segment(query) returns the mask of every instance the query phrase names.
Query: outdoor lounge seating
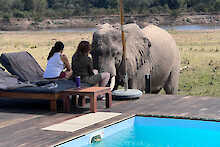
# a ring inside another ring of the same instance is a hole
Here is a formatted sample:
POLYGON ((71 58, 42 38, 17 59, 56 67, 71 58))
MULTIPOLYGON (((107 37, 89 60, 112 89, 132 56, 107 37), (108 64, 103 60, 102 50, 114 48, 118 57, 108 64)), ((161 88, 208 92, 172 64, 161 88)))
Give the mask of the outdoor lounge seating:
MULTIPOLYGON (((19 78, 14 77, 16 82, 24 84, 20 86, 11 88, 5 87, 7 88, 0 88, 0 97, 12 98, 15 99, 19 98, 26 99, 35 99, 50 100, 50 110, 56 113, 57 109, 56 104, 57 99, 62 98, 64 105, 65 112, 70 110, 69 95, 78 95, 82 96, 84 102, 85 91, 90 93, 85 96, 90 96, 91 102, 90 108, 91 112, 96 112, 96 100, 96 96, 102 94, 107 94, 108 98, 106 102, 106 106, 109 107, 111 106, 111 90, 105 87, 97 90, 93 89, 92 92, 91 89, 84 90, 84 92, 80 91, 84 88, 91 86, 85 83, 81 83, 81 88, 76 88, 75 82, 71 80, 55 80, 51 81, 43 79, 43 70, 33 57, 27 52, 20 52, 16 53, 12 53, 2 54, 0 59, 1 64, 13 75, 15 75, 19 78)), ((1 77, 0 80, 1 82, 1 77)))
MULTIPOLYGON (((55 112, 57 111, 56 106, 56 102, 58 98, 63 98, 63 100, 69 97, 66 96, 68 95, 64 95, 63 91, 71 88, 75 88, 76 86, 75 82, 74 82, 70 80, 66 80, 46 81, 42 81, 31 84, 32 83, 26 83, 21 81, 16 77, 7 73, 2 70, 0 70, 0 97, 10 98, 17 99, 35 99, 50 100, 50 107, 51 111, 55 112)), ((81 85, 87 87, 89 86, 85 84, 84 84, 81 85)))
POLYGON ((19 76, 18 77, 21 82, 22 81, 28 81, 32 82, 44 80, 43 77, 44 70, 43 70, 37 62, 32 55, 27 52, 14 52, 12 53, 5 53, 1 54, 0 59, 1 64, 7 69, 7 71, 13 75, 19 76))

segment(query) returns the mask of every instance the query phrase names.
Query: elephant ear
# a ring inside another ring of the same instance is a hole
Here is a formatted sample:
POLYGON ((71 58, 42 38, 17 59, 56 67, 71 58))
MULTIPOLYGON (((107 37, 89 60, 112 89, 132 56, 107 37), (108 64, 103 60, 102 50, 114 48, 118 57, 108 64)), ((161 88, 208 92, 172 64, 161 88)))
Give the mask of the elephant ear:
POLYGON ((147 43, 147 47, 149 48, 144 48, 143 52, 144 52, 143 56, 142 57, 143 59, 147 59, 150 58, 151 46, 151 42, 147 37, 143 37, 143 40, 146 45, 147 43))
POLYGON ((146 37, 144 37, 144 41, 147 45, 148 44, 149 49, 151 46, 151 41, 146 37))
POLYGON ((125 26, 125 33, 126 39, 128 64, 127 63, 130 73, 127 73, 131 75, 131 76, 135 76, 135 73, 139 70, 141 70, 146 63, 149 62, 150 51, 149 48, 151 45, 149 39, 145 35, 140 27, 136 24, 129 24, 125 26))

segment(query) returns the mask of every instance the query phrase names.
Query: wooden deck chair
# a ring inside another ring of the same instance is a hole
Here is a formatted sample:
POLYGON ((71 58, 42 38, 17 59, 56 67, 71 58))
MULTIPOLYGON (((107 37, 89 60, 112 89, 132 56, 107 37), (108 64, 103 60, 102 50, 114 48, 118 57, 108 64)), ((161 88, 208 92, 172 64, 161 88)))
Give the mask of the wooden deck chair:
MULTIPOLYGON (((75 88, 76 86, 75 82, 71 80, 58 80, 50 81, 43 79, 43 70, 37 62, 33 57, 32 55, 27 52, 16 52, 14 53, 5 53, 1 54, 0 59, 1 64, 6 68, 8 72, 12 74, 17 76, 19 81, 23 82, 27 82, 35 84, 37 86, 27 87, 19 87, 11 89, 11 88, 6 89, 8 88, 1 89, 0 87, 0 97, 15 98, 35 99, 39 99, 50 100, 50 107, 51 111, 56 111, 56 103, 57 99, 62 97, 65 101, 67 95, 65 95, 64 91, 71 88, 75 88)), ((82 87, 87 87, 91 85, 89 85, 84 83, 80 83, 82 87)), ((1 76, 0 79, 1 81, 1 76)))
POLYGON ((107 108, 111 106, 111 92, 110 88, 103 87, 97 88, 96 87, 92 88, 87 88, 92 86, 86 83, 81 83, 81 88, 77 89, 74 81, 70 80, 57 80, 51 81, 43 79, 43 70, 33 57, 27 52, 17 52, 15 53, 5 53, 0 56, 0 61, 3 66, 12 74, 18 76, 19 80, 23 82, 29 82, 38 86, 25 87, 21 87, 12 89, 0 89, 0 97, 15 98, 37 99, 41 99, 50 100, 50 109, 55 112, 57 111, 56 102, 58 98, 62 98, 65 107, 65 111, 69 111, 69 100, 67 96, 77 94, 83 97, 81 98, 85 100, 85 96, 90 96, 92 100, 92 103, 90 103, 90 108, 91 112, 96 112, 96 99, 98 95, 105 94, 110 95, 105 103, 107 108))

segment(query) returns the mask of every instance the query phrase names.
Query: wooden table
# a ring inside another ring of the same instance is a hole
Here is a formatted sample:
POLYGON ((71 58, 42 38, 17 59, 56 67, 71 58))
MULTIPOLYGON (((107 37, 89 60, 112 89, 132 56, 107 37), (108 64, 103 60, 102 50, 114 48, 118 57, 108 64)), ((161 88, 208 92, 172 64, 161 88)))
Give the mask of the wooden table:
POLYGON ((78 95, 82 97, 82 104, 83 106, 86 102, 85 96, 88 96, 90 99, 90 111, 93 112, 97 112, 97 96, 102 95, 106 95, 106 108, 110 108, 112 104, 112 95, 110 87, 89 87, 85 88, 74 88, 63 91, 63 95, 64 93, 66 96, 65 100, 64 98, 64 103, 67 112, 70 111, 70 106, 69 97, 67 96, 72 95, 78 95))

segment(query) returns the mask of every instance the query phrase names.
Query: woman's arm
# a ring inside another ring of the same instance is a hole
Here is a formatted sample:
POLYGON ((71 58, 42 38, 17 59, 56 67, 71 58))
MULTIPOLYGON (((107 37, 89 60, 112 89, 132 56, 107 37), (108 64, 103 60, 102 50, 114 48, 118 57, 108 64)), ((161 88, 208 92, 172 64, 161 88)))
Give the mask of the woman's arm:
POLYGON ((61 59, 63 62, 67 70, 67 71, 71 71, 72 70, 69 63, 67 56, 65 54, 61 54, 61 59))
POLYGON ((89 56, 88 58, 88 69, 89 75, 94 75, 93 68, 93 63, 91 58, 89 56))

